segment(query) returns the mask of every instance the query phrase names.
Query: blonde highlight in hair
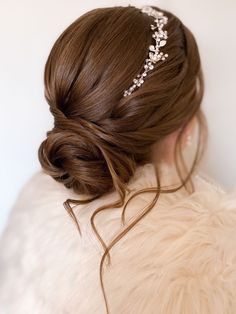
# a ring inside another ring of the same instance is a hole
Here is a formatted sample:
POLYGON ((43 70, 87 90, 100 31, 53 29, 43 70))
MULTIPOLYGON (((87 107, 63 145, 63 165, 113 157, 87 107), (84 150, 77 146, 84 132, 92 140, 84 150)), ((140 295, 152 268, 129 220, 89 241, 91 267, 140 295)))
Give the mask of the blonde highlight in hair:
POLYGON ((183 187, 191 194, 194 190, 191 176, 202 157, 206 143, 207 129, 205 118, 200 108, 204 90, 204 85, 198 48, 194 36, 186 26, 172 13, 162 10, 168 17, 167 27, 169 36, 166 46, 169 56, 165 62, 160 64, 151 72, 143 85, 127 97, 123 98, 123 90, 130 84, 130 80, 141 70, 152 38, 150 29, 151 17, 143 15, 140 10, 132 6, 100 8, 87 12, 71 24, 58 38, 52 48, 46 63, 44 76, 45 96, 54 117, 54 128, 47 132, 47 136, 38 149, 38 157, 43 169, 53 178, 78 194, 87 194, 92 196, 85 200, 67 199, 63 205, 74 222, 81 236, 81 231, 73 209, 78 205, 88 203, 112 191, 117 191, 118 199, 95 210, 90 218, 92 228, 104 251, 100 264, 100 282, 108 314, 109 308, 103 281, 103 268, 106 257, 111 264, 110 249, 151 211, 157 202, 161 193, 174 193, 183 187), (181 127, 175 146, 175 164, 181 183, 178 187, 170 188, 161 186, 158 164, 154 165, 156 180, 156 187, 147 188, 132 192, 127 186, 139 166, 151 161, 151 149, 153 145, 181 127), (122 208, 121 218, 124 229, 117 234, 109 244, 105 243, 96 227, 95 220, 96 214, 111 208, 122 208), (198 140, 196 154, 190 169, 187 169, 182 152, 182 139, 185 128, 195 115, 198 122, 198 140), (143 193, 154 193, 153 200, 126 226, 125 210, 133 198, 143 193))

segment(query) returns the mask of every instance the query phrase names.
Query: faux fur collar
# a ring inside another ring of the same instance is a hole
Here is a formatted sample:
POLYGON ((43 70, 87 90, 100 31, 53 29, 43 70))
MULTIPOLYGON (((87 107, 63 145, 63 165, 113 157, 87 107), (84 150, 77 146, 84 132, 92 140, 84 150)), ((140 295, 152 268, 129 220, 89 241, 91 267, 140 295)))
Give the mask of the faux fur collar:
MULTIPOLYGON (((236 314, 236 192, 225 192, 220 186, 195 173, 193 180, 197 191, 190 195, 183 189, 175 193, 161 195, 153 209, 111 249, 111 266, 104 266, 104 284, 111 314, 181 314, 185 313, 198 314, 236 314)), ((68 198, 82 198, 41 171, 35 174, 23 188, 12 210, 7 227, 0 241, 0 314, 105 314, 105 308, 99 280, 99 264, 103 253, 103 249, 94 234, 90 224, 90 218, 95 209, 116 199, 117 193, 111 193, 88 204, 74 207, 74 211, 82 230, 81 239, 74 224, 62 204, 68 198)), ((107 244, 126 226, 121 226, 121 208, 110 208, 98 214, 95 220, 98 231, 107 244)), ((134 189, 156 186, 153 164, 147 164, 138 168, 129 186, 134 189)), ((135 216, 153 199, 155 193, 145 193, 134 198, 127 207, 126 222, 130 223, 135 216)), ((162 176, 169 184, 174 178, 172 170, 167 166, 162 166, 162 176)))

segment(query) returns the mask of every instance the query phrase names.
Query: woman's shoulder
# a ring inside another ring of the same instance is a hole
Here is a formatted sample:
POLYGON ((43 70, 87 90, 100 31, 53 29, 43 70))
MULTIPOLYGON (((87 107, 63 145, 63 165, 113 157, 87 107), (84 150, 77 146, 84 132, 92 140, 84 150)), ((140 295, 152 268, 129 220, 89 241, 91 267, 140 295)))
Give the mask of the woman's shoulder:
POLYGON ((10 211, 8 221, 12 220, 14 216, 27 215, 33 218, 33 216, 37 211, 42 215, 47 214, 49 219, 50 214, 58 210, 58 205, 61 209, 62 204, 66 199, 74 196, 73 192, 62 184, 58 182, 45 172, 41 169, 34 172, 28 179, 19 191, 17 196, 10 211))
MULTIPOLYGON (((115 312, 129 313, 126 306, 132 305, 133 312, 141 312, 151 313, 160 303, 164 313, 180 313, 184 307, 189 314, 196 305, 202 314, 208 306, 213 308, 211 313, 225 313, 227 306, 235 309, 236 273, 236 191, 228 192, 203 173, 199 173, 192 178, 196 188, 195 192, 189 195, 182 190, 177 193, 163 194, 149 213, 117 243, 112 252, 112 268, 107 277, 111 276, 109 291, 113 296, 115 312), (153 291, 158 291, 153 298, 153 291), (207 305, 202 304, 205 299, 207 305)), ((83 294, 85 285, 87 294, 92 297, 97 293, 98 289, 96 272, 102 249, 92 232, 88 217, 97 207, 114 202, 114 194, 109 194, 86 205, 80 213, 75 209, 82 231, 81 239, 62 203, 68 198, 77 198, 74 193, 40 170, 34 174, 22 189, 15 206, 8 227, 0 244, 0 292, 0 310, 4 301, 7 309, 19 305, 27 307, 31 295, 21 295, 22 289, 27 293, 33 293, 34 289, 26 289, 29 285, 37 287, 34 306, 40 307, 39 300, 47 299, 49 303, 53 301, 60 309, 68 305, 69 296, 76 291, 78 298, 83 294), (64 287, 62 291, 55 294, 55 285, 64 287), (52 282, 52 286, 48 287, 48 281, 52 282), (85 284, 84 278, 90 278, 85 284), (11 304, 14 299, 16 305, 11 304), (31 278, 35 278, 33 284, 31 278)), ((97 216, 96 222, 99 230, 103 232, 102 236, 109 242, 114 234, 120 231, 120 218, 121 210, 111 208, 97 216)), ((135 191, 141 188, 156 186, 151 164, 139 169, 129 185, 135 191)), ((127 209, 130 218, 144 208, 146 204, 153 200, 153 193, 144 193, 133 199, 127 209)), ((42 303, 43 312, 46 305, 42 303)))
POLYGON ((7 242, 17 243, 24 240, 25 244, 31 238, 36 230, 40 233, 40 226, 46 226, 51 224, 56 219, 59 223, 59 217, 62 221, 69 215, 66 215, 63 203, 70 194, 64 186, 56 181, 42 170, 39 170, 34 173, 31 176, 21 188, 10 210, 5 229, 3 231, 1 238, 0 244, 5 248, 7 242))
POLYGON ((215 179, 209 175, 204 172, 199 170, 194 176, 193 178, 196 185, 201 187, 201 186, 208 189, 213 189, 213 190, 221 193, 222 194, 231 194, 236 192, 236 182, 235 184, 235 188, 229 189, 228 189, 221 184, 215 179))
MULTIPOLYGON (((229 200, 231 200, 232 204, 236 205, 236 187, 231 189, 227 189, 222 185, 210 176, 201 170, 197 170, 192 174, 191 179, 193 184, 194 190, 192 197, 189 197, 189 193, 183 187, 175 192, 171 193, 161 193, 159 200, 163 200, 165 202, 175 203, 179 201, 187 201, 191 202, 192 198, 199 201, 199 202, 203 202, 207 198, 214 203, 220 199, 221 199, 221 202, 225 202, 225 205, 229 206, 229 200)), ((153 163, 147 163, 143 165, 138 167, 135 173, 128 186, 133 190, 137 190, 145 188, 153 188, 157 186, 157 182, 156 178, 155 167, 153 163)), ((158 175, 159 175, 161 186, 163 188, 169 187, 175 188, 180 185, 181 181, 179 175, 176 170, 176 169, 172 164, 171 166, 165 163, 161 163, 160 166, 158 175)), ((152 193, 140 194, 140 198, 147 200, 152 198, 152 193)))
MULTIPOLYGON (((112 286, 110 291, 117 296, 117 311, 120 306, 122 298, 129 294, 130 303, 151 313, 157 303, 162 307, 163 313, 182 313, 183 309, 190 313, 197 311, 204 314, 209 307, 209 313, 234 313, 236 306, 235 300, 236 290, 236 190, 227 191, 211 178, 200 172, 192 177, 195 185, 195 192, 188 194, 181 191, 160 196, 153 209, 139 223, 134 229, 129 231, 127 235, 113 251, 114 269, 111 276, 118 279, 122 273, 123 285, 119 280, 119 286, 124 287, 124 293, 112 286), (158 291, 154 299, 141 297, 145 294, 146 286, 142 283, 146 281, 151 291, 158 291), (135 295, 131 293, 130 286, 124 285, 127 278, 135 291, 135 295)), ((153 193, 143 195, 143 200, 149 201, 153 200, 153 193)), ((150 174, 148 170, 147 177, 140 176, 140 183, 146 180, 150 182, 150 174)))
POLYGON ((64 193, 65 195, 65 187, 54 179, 49 175, 42 169, 41 169, 34 172, 22 187, 19 192, 17 197, 16 202, 27 199, 28 202, 32 196, 32 200, 36 200, 36 199, 46 195, 49 196, 53 194, 64 193))
POLYGON ((231 214, 235 216, 236 214, 236 187, 230 189, 225 187, 221 184, 215 179, 203 172, 199 171, 193 178, 193 182, 195 187, 195 192, 189 197, 189 201, 197 202, 202 205, 203 211, 205 207, 213 213, 222 211, 222 215, 223 214, 227 215, 227 213, 231 214))
MULTIPOLYGON (((0 239, 0 312, 9 313, 27 313, 27 311, 41 313, 51 313, 50 308, 54 301, 56 282, 62 280, 64 287, 58 291, 58 299, 64 300, 63 298, 69 297, 69 293, 70 272, 72 276, 83 255, 83 251, 86 244, 84 239, 80 239, 79 235, 68 214, 64 208, 63 203, 72 193, 41 170, 34 173, 22 188, 12 208, 4 231, 0 239)), ((53 312, 61 312, 60 306, 53 308, 53 312)))

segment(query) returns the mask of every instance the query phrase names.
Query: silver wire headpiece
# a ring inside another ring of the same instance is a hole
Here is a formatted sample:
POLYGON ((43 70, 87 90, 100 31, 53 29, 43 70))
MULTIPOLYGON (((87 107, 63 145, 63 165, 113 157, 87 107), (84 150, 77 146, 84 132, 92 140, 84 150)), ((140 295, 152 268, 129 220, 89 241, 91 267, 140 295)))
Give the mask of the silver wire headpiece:
POLYGON ((144 71, 140 74, 137 75, 135 79, 133 79, 133 83, 128 89, 124 91, 124 97, 129 95, 137 88, 141 86, 144 82, 145 77, 146 77, 148 72, 154 68, 154 64, 160 60, 164 60, 168 57, 167 53, 160 52, 160 48, 166 45, 166 41, 168 37, 166 30, 163 30, 163 25, 167 24, 168 18, 164 16, 163 12, 155 10, 150 6, 144 6, 141 10, 142 13, 145 13, 155 18, 154 21, 156 25, 151 24, 151 28, 154 32, 152 35, 156 42, 155 45, 149 45, 149 58, 145 59, 144 71))

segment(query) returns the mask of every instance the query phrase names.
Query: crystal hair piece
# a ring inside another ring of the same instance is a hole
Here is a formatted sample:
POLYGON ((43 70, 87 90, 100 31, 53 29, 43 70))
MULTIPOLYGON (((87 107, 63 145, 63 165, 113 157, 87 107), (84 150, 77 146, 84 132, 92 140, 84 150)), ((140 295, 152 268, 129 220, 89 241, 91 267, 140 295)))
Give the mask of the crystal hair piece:
POLYGON ((154 17, 154 21, 156 25, 151 24, 151 30, 155 32, 153 32, 152 36, 155 40, 155 45, 149 45, 149 58, 145 59, 144 71, 140 74, 137 75, 135 79, 133 79, 133 84, 126 90, 124 92, 123 96, 125 97, 129 95, 137 88, 141 86, 144 82, 145 77, 146 77, 148 72, 154 68, 154 64, 160 60, 164 60, 168 57, 167 53, 160 52, 160 48, 166 45, 166 41, 168 37, 166 30, 163 30, 163 25, 167 24, 168 18, 164 16, 163 12, 155 10, 150 6, 144 6, 141 10, 142 13, 146 13, 150 16, 154 17))

